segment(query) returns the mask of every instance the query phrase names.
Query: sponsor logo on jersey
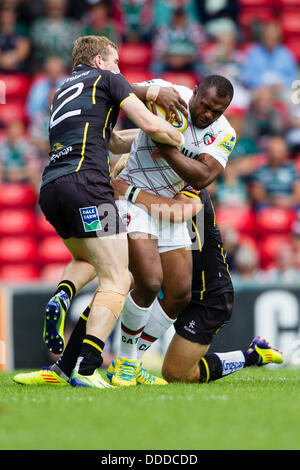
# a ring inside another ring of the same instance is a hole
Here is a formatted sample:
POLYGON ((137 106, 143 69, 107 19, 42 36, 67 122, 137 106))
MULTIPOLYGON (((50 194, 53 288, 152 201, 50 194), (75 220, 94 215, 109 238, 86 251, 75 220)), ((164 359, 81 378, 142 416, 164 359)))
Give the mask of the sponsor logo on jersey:
POLYGON ((224 149, 229 155, 233 149, 235 144, 236 138, 234 135, 230 134, 226 134, 224 140, 223 140, 217 145, 220 147, 224 149))
POLYGON ((59 143, 55 143, 52 147, 51 151, 50 164, 52 161, 52 163, 59 159, 61 157, 66 155, 72 151, 73 150, 72 146, 71 146, 64 148, 64 146, 63 145, 59 143))
POLYGON ((210 145, 214 142, 216 137, 212 134, 210 133, 206 133, 203 138, 203 141, 205 145, 210 145))
POLYGON ((89 206, 91 207, 79 208, 79 209, 81 217, 85 232, 89 232, 99 230, 103 229, 102 228, 101 223, 99 217, 98 210, 96 206, 89 206))

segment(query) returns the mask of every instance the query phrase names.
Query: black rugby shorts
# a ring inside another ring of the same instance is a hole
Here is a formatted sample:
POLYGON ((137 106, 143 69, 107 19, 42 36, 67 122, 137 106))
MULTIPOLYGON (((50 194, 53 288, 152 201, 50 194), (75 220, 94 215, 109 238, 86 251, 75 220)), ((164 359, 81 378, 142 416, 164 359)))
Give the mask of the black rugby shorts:
POLYGON ((230 320, 232 313, 234 299, 234 295, 233 291, 229 291, 217 296, 200 301, 192 300, 189 304, 179 315, 174 324, 175 330, 178 335, 192 342, 195 342, 204 345, 208 345, 212 343, 213 338, 218 331, 230 320))
POLYGON ((80 238, 103 237, 127 231, 120 218, 117 207, 115 203, 113 190, 109 184, 104 184, 99 172, 92 170, 87 170, 81 172, 69 174, 58 178, 42 187, 40 193, 39 204, 46 218, 51 224, 61 238, 66 239, 71 237, 80 238))

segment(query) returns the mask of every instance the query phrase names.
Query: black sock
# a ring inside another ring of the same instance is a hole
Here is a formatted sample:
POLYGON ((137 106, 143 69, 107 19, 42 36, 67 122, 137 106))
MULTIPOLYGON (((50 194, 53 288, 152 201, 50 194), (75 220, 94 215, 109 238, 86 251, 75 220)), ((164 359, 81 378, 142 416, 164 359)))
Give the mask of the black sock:
POLYGON ((92 335, 85 335, 82 345, 78 360, 79 367, 78 368, 78 373, 82 375, 88 376, 93 374, 95 370, 101 366, 103 361, 102 354, 103 349, 105 344, 102 340, 92 335))
POLYGON ((58 284, 57 289, 54 294, 55 296, 58 292, 63 291, 69 296, 70 302, 76 294, 76 288, 74 284, 71 281, 67 280, 63 280, 58 284))
POLYGON ((77 359, 80 354, 82 343, 86 333, 86 322, 90 311, 90 307, 87 307, 79 319, 70 337, 63 354, 58 360, 55 364, 53 368, 56 366, 69 378, 72 372, 76 365, 77 359))
POLYGON ((216 354, 207 354, 199 361, 200 376, 199 383, 207 383, 218 379, 223 376, 223 370, 221 361, 216 354))
POLYGON ((256 365, 259 363, 261 358, 260 357, 258 353, 254 350, 249 353, 248 351, 244 351, 243 353, 245 357, 245 366, 243 367, 248 367, 256 365))

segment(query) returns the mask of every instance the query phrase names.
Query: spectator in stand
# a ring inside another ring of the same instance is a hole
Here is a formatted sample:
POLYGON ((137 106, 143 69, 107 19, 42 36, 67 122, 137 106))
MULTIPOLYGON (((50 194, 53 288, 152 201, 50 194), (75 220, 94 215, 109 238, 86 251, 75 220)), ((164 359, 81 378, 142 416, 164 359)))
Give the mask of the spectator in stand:
POLYGON ((297 269, 300 270, 300 217, 299 219, 295 221, 292 227, 291 233, 292 237, 293 244, 295 251, 295 256, 294 256, 297 269))
POLYGON ((236 132, 237 139, 236 144, 230 156, 230 160, 234 161, 240 178, 243 180, 247 180, 250 174, 251 176, 257 165, 256 160, 254 157, 261 152, 257 145, 255 140, 246 132, 245 117, 246 111, 236 108, 230 108, 226 114, 226 117, 236 132))
POLYGON ((280 27, 277 22, 272 22, 264 25, 262 29, 261 41, 253 46, 248 53, 245 60, 244 73, 243 77, 246 85, 251 88, 255 88, 267 86, 272 86, 278 89, 290 88, 293 81, 297 79, 298 70, 296 60, 288 48, 283 45, 282 40, 280 27))
POLYGON ((289 151, 291 155, 291 157, 295 157, 299 155, 300 153, 300 109, 298 105, 293 105, 293 107, 290 112, 290 126, 286 134, 286 141, 289 148, 289 151))
POLYGON ((42 71, 42 75, 34 80, 27 97, 27 101, 26 105, 27 109, 27 114, 30 120, 34 119, 37 114, 48 114, 49 108, 49 97, 53 95, 53 90, 55 90, 59 87, 66 76, 66 71, 64 63, 60 57, 51 57, 46 60, 42 71))
POLYGON ((300 203, 300 183, 299 176, 293 163, 288 160, 288 149, 285 140, 279 136, 275 136, 270 139, 267 150, 268 164, 261 167, 253 174, 253 182, 251 190, 253 200, 257 209, 266 206, 272 206, 291 208, 299 207, 300 203))
POLYGON ((81 21, 83 25, 82 35, 93 35, 104 36, 112 41, 117 44, 119 40, 116 28, 113 21, 110 16, 110 12, 109 5, 103 0, 96 0, 92 2, 88 2, 88 10, 86 14, 82 17, 81 21))
POLYGON ((16 121, 7 126, 6 131, 6 136, 0 143, 0 181, 11 182, 31 182, 36 188, 40 181, 41 163, 35 149, 29 142, 25 135, 25 129, 23 123, 16 121))
POLYGON ((0 73, 9 73, 24 72, 28 58, 30 54, 31 48, 30 42, 27 37, 25 37, 18 27, 17 20, 17 16, 15 8, 8 3, 4 3, 0 9, 0 73))
POLYGON ((217 207, 232 207, 247 208, 249 205, 247 186, 239 176, 238 166, 235 161, 230 160, 227 165, 226 170, 223 175, 217 183, 214 197, 217 207))
POLYGON ((152 33, 152 20, 153 6, 151 0, 117 0, 114 2, 113 15, 118 25, 119 31, 122 37, 122 42, 150 42, 152 33))
POLYGON ((197 8, 196 0, 167 0, 163 1, 159 0, 153 0, 153 24, 154 28, 159 28, 170 24, 172 20, 173 15, 176 9, 183 8, 187 17, 188 21, 191 23, 196 21, 200 21, 197 8))
POLYGON ((233 284, 235 287, 239 286, 252 285, 256 282, 260 282, 261 278, 261 274, 258 268, 259 264, 259 257, 257 251, 247 245, 240 245, 237 250, 235 256, 235 262, 231 272, 233 284))
POLYGON ((178 8, 174 13, 170 25, 159 28, 154 36, 153 43, 153 52, 154 56, 153 71, 157 76, 161 76, 165 71, 191 71, 197 74, 202 75, 203 67, 199 59, 200 48, 204 40, 204 34, 200 24, 196 22, 190 24, 183 8, 178 8))
POLYGON ((263 279, 265 283, 275 283, 293 285, 300 285, 300 270, 297 268, 295 255, 296 253, 294 247, 290 244, 283 244, 277 254, 276 259, 276 267, 272 268, 264 273, 264 277, 263 279))
POLYGON ((28 135, 32 144, 35 148, 44 166, 48 162, 49 156, 50 147, 49 142, 49 121, 50 109, 56 89, 52 87, 46 98, 46 103, 48 103, 48 107, 42 110, 35 113, 32 117, 28 127, 28 135))
POLYGON ((81 26, 73 20, 65 16, 67 4, 66 0, 44 0, 45 8, 45 16, 36 20, 33 24, 32 29, 32 40, 34 51, 34 71, 39 73, 48 57, 58 56, 62 59, 66 67, 70 69, 72 65, 72 52, 74 40, 80 35, 81 30, 81 26))
POLYGON ((238 20, 239 8, 239 0, 196 0, 196 4, 198 12, 198 15, 208 34, 214 36, 219 30, 225 26, 231 28, 235 28, 238 20))
POLYGON ((214 74, 223 75, 230 80, 234 87, 234 95, 230 107, 246 110, 250 103, 250 95, 249 91, 244 85, 242 81, 242 74, 244 63, 244 55, 238 47, 237 38, 237 29, 232 27, 224 26, 220 26, 214 35, 213 42, 208 44, 208 47, 204 47, 201 53, 201 58, 204 64, 204 70, 207 75, 214 74))
POLYGON ((248 110, 245 117, 245 129, 247 129, 247 136, 253 139, 257 144, 261 151, 264 151, 270 136, 277 135, 284 135, 287 129, 288 121, 286 117, 277 106, 272 89, 269 87, 263 87, 255 90, 248 110))

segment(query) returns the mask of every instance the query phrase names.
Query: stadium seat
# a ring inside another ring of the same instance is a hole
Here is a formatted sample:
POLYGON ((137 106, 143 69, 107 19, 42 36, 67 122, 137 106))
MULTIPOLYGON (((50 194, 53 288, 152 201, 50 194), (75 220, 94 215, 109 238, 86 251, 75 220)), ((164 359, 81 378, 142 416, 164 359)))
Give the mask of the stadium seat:
POLYGON ((255 251, 259 252, 258 251, 258 242, 256 238, 256 237, 246 234, 240 233, 238 235, 238 245, 241 246, 248 246, 255 251))
POLYGON ((254 9, 249 9, 243 10, 240 12, 238 21, 241 27, 244 29, 245 33, 249 33, 253 24, 254 23, 258 22, 262 22, 263 23, 272 21, 275 19, 275 15, 273 10, 271 9, 267 9, 259 8, 261 9, 252 8, 254 9))
POLYGON ((194 88, 194 86, 198 84, 198 81, 196 77, 193 73, 187 72, 165 72, 162 77, 165 80, 178 85, 182 85, 192 89, 194 88))
POLYGON ((283 36, 286 41, 290 40, 290 38, 300 38, 300 27, 299 29, 300 21, 300 10, 289 10, 287 11, 283 11, 281 17, 281 25, 283 36))
POLYGON ((143 82, 149 80, 151 80, 152 77, 150 73, 146 71, 135 71, 130 69, 128 70, 122 70, 122 73, 126 79, 129 83, 136 83, 143 82))
POLYGON ((1 104, 1 108, 0 121, 1 125, 5 127, 6 126, 16 121, 20 121, 24 123, 28 122, 27 121, 26 110, 24 103, 19 101, 10 101, 3 104, 1 104))
POLYGON ((0 210, 0 236, 19 235, 32 235, 36 233, 36 219, 34 211, 30 209, 16 209, 10 208, 0 210))
POLYGON ((17 282, 27 282, 38 281, 40 277, 39 269, 36 265, 30 264, 22 264, 20 265, 5 265, 0 267, 0 282, 8 282, 12 283, 17 282))
POLYGON ((64 267, 65 269, 65 264, 63 264, 57 263, 59 264, 53 263, 55 264, 50 264, 42 268, 40 274, 40 280, 43 282, 48 282, 52 283, 52 282, 57 284, 59 280, 60 280, 63 273, 64 267))
POLYGON ((152 54, 152 50, 151 46, 147 44, 129 43, 125 43, 120 46, 119 50, 120 62, 119 64, 122 74, 125 69, 129 70, 129 68, 135 71, 143 71, 147 70, 151 62, 152 54))
POLYGON ((0 238, 0 263, 7 264, 17 264, 32 263, 36 263, 38 259, 38 250, 37 243, 34 237, 26 236, 10 236, 0 238))
POLYGON ((281 9, 300 9, 300 0, 277 0, 277 7, 281 9))
POLYGON ((32 208, 36 205, 37 201, 37 194, 35 190, 32 186, 28 184, 18 183, 0 183, 0 209, 7 208, 32 208))
POLYGON ((56 233, 55 229, 54 228, 46 219, 43 213, 41 213, 36 217, 37 221, 37 232, 39 236, 43 237, 49 235, 55 235, 56 233))
POLYGON ((293 223, 297 217, 295 211, 287 209, 276 207, 270 207, 259 210, 256 215, 256 219, 257 231, 261 234, 279 234, 290 233, 291 228, 293 223))
POLYGON ((244 233, 251 234, 255 232, 255 217, 252 209, 242 208, 225 207, 216 209, 216 219, 219 226, 222 227, 230 226, 238 232, 244 233))
POLYGON ((9 102, 11 100, 15 100, 20 101, 25 100, 30 86, 30 79, 27 75, 23 74, 0 74, 0 83, 4 83, 5 87, 6 102, 9 102))
POLYGON ((42 239, 39 245, 38 254, 39 252, 39 259, 42 265, 45 265, 49 263, 67 263, 71 260, 71 256, 68 250, 60 238, 56 235, 51 235, 42 239))
POLYGON ((239 5, 242 10, 248 9, 251 8, 258 8, 256 9, 265 8, 274 8, 276 1, 277 0, 239 0, 239 5))
POLYGON ((276 258, 281 246, 285 244, 291 244, 292 242, 290 236, 287 234, 274 234, 270 235, 263 237, 263 238, 259 245, 260 258, 261 262, 261 266, 264 270, 274 264, 276 258))

